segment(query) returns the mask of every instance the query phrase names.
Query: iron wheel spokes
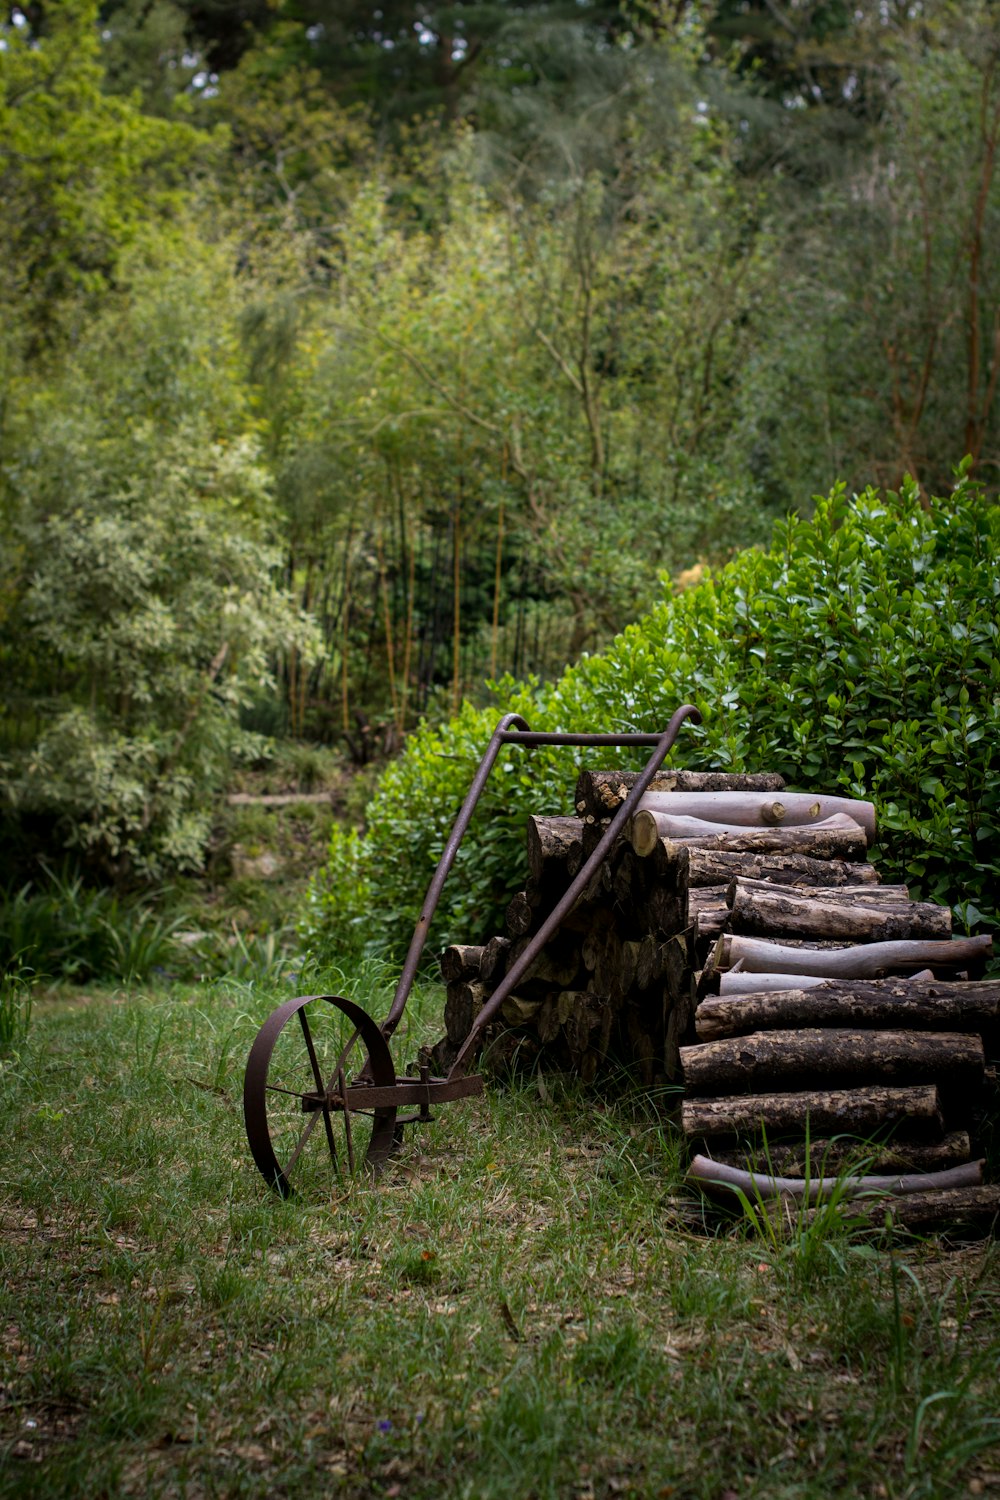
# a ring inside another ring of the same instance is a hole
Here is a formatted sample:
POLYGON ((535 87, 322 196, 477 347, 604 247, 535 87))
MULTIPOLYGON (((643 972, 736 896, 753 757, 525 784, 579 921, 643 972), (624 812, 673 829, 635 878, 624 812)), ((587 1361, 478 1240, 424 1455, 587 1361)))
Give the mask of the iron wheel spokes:
POLYGON ((261 1027, 249 1054, 244 1085, 244 1113, 248 1140, 254 1161, 266 1181, 284 1198, 301 1191, 320 1196, 332 1186, 343 1188, 349 1179, 366 1169, 372 1176, 383 1167, 393 1147, 397 1107, 347 1108, 349 1083, 361 1074, 376 1087, 393 1087, 396 1077, 386 1042, 372 1018, 352 1002, 337 996, 305 996, 290 1000, 278 1007, 261 1027), (315 1130, 322 1116, 323 1132, 315 1130))

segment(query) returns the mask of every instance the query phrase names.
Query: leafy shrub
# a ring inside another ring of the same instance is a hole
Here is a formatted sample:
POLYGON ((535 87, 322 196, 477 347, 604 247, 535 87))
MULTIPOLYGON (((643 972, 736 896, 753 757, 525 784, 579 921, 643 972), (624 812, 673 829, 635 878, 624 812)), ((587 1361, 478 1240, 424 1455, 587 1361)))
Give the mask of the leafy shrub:
MULTIPOLYGON (((651 729, 661 728, 681 701, 695 701, 705 717, 702 727, 686 726, 672 755, 675 765, 780 771, 791 786, 870 798, 878 805, 880 834, 874 854, 886 876, 906 879, 917 897, 955 903, 970 930, 995 927, 1000 811, 1000 584, 994 564, 1000 545, 1000 507, 987 502, 962 468, 954 493, 923 508, 914 484, 884 495, 872 489, 849 501, 841 485, 818 502, 812 520, 793 516, 778 525, 769 551, 748 550, 683 594, 672 594, 619 636, 606 653, 581 660, 551 686, 499 684, 501 706, 521 712, 535 729, 651 729)), ((334 832, 329 864, 314 884, 311 938, 321 951, 358 945, 399 951, 416 919, 426 885, 496 718, 496 711, 466 707, 445 729, 422 728, 382 778, 370 805, 364 838, 334 832)), ((498 926, 502 902, 524 877, 523 827, 529 812, 569 812, 574 770, 566 751, 508 751, 495 771, 441 903, 435 936, 479 938, 498 926)), ((607 752, 584 763, 608 764, 607 752)))
POLYGON ((94 978, 129 980, 142 979, 175 957, 173 935, 184 919, 160 915, 149 904, 134 897, 125 899, 107 887, 88 887, 78 873, 63 871, 36 885, 29 883, 5 893, 0 890, 0 972, 12 971, 22 958, 41 974, 82 982, 94 978))
POLYGON ((17 1050, 24 1042, 28 1033, 31 1017, 33 972, 22 964, 17 956, 0 963, 0 1060, 17 1050))

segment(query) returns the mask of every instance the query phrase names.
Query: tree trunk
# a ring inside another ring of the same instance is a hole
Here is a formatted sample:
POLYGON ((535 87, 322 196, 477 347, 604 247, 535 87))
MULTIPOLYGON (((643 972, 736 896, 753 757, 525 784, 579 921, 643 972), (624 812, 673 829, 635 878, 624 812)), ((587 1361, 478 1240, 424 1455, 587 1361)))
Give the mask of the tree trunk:
POLYGON ((447 986, 444 1017, 446 1033, 449 1042, 458 1047, 465 1041, 487 997, 486 987, 479 983, 455 982, 447 986))
POLYGON ((929 1032, 912 1033, 897 1029, 867 1031, 832 1029, 781 1030, 683 1047, 680 1052, 686 1087, 693 1092, 715 1094, 729 1090, 803 1086, 822 1079, 839 1086, 876 1082, 913 1084, 935 1082, 978 1092, 985 1078, 985 1051, 980 1037, 961 1033, 929 1032))
MULTIPOLYGON (((834 983, 828 976, 818 975, 744 971, 732 969, 718 975, 718 994, 730 997, 768 992, 772 993, 790 989, 805 989, 834 983)), ((934 980, 933 970, 925 969, 900 977, 902 982, 911 983, 920 980, 934 980)))
POLYGON ((863 887, 860 894, 847 887, 837 890, 804 890, 788 887, 778 887, 737 878, 729 892, 733 932, 769 936, 796 936, 817 939, 833 938, 866 943, 904 939, 950 939, 952 927, 951 909, 927 903, 909 902, 906 887, 863 887))
POLYGON ((707 1191, 731 1197, 734 1187, 743 1192, 751 1204, 765 1198, 787 1195, 811 1204, 848 1192, 885 1194, 899 1196, 958 1188, 976 1188, 982 1185, 982 1161, 971 1162, 939 1172, 898 1175, 866 1175, 849 1178, 830 1177, 807 1180, 747 1172, 696 1154, 687 1172, 687 1179, 707 1191))
POLYGON ((867 850, 867 840, 863 829, 846 815, 837 815, 819 824, 781 828, 749 828, 736 825, 724 825, 693 818, 669 816, 665 814, 639 811, 630 822, 627 835, 634 851, 643 858, 656 853, 658 843, 667 843, 657 856, 669 864, 680 858, 679 844, 688 850, 703 849, 722 853, 761 854, 799 854, 822 860, 863 860, 867 850))
POLYGON ((466 945, 452 945, 445 949, 440 958, 440 968, 443 979, 448 983, 473 980, 480 978, 482 961, 484 950, 482 946, 466 945))
POLYGON ((742 1141, 739 1147, 728 1149, 713 1142, 711 1152, 713 1159, 737 1167, 798 1178, 832 1175, 849 1169, 873 1172, 921 1172, 938 1171, 967 1162, 971 1154, 970 1138, 966 1131, 951 1131, 940 1142, 928 1143, 897 1141, 873 1144, 871 1140, 841 1136, 784 1142, 769 1138, 754 1146, 742 1141))
POLYGON ((779 795, 734 791, 661 793, 648 790, 640 800, 640 809, 675 817, 688 817, 728 826, 758 827, 763 826, 818 826, 834 816, 846 815, 865 830, 868 844, 875 838, 875 811, 872 803, 853 799, 804 793, 783 792, 779 795))
POLYGON ((738 878, 767 882, 771 885, 806 887, 878 886, 880 878, 875 865, 813 858, 805 855, 789 853, 772 855, 717 851, 703 848, 684 850, 687 860, 687 880, 690 888, 729 883, 738 878))
POLYGON ((936 1138, 942 1134, 943 1124, 938 1091, 934 1085, 901 1087, 873 1086, 852 1089, 814 1090, 784 1093, 771 1092, 748 1096, 684 1099, 681 1109, 682 1130, 689 1139, 718 1136, 757 1135, 763 1129, 770 1135, 811 1132, 869 1136, 884 1126, 902 1134, 936 1138))
POLYGON ((720 938, 714 954, 715 967, 720 970, 732 968, 737 962, 747 971, 821 975, 828 978, 877 978, 894 971, 912 971, 926 967, 953 971, 983 962, 993 950, 990 936, 953 939, 949 941, 907 940, 876 942, 848 947, 816 948, 781 945, 738 934, 724 933, 720 938))
POLYGON ((582 839, 583 823, 581 819, 569 817, 542 817, 530 816, 527 825, 527 850, 529 870, 534 879, 540 883, 547 881, 562 882, 564 887, 580 867, 582 860, 582 839), (568 870, 568 864, 575 856, 576 870, 568 870))
MULTIPOLYGON (((994 1233, 1000 1218, 1000 1185, 986 1185, 980 1187, 924 1192, 887 1200, 875 1199, 849 1200, 838 1205, 838 1212, 847 1220, 867 1220, 874 1232, 884 1232, 887 1226, 904 1231, 908 1234, 945 1233, 960 1234, 971 1229, 979 1233, 994 1233)), ((807 1214, 810 1218, 819 1210, 808 1210, 807 1214)))
MULTIPOLYGON (((784 779, 775 772, 749 775, 715 772, 696 772, 681 770, 660 770, 654 777, 649 790, 659 792, 697 792, 731 790, 778 792, 784 789, 784 779)), ((582 771, 576 784, 575 803, 578 813, 603 818, 615 813, 638 778, 638 773, 618 771, 582 771)))
POLYGON ((801 1026, 811 1028, 903 1027, 916 1030, 940 1029, 994 1035, 1000 1027, 1000 981, 916 984, 902 980, 825 982, 820 988, 790 989, 771 994, 752 994, 737 998, 708 997, 698 1007, 695 1019, 698 1039, 708 1041, 759 1031, 801 1026))

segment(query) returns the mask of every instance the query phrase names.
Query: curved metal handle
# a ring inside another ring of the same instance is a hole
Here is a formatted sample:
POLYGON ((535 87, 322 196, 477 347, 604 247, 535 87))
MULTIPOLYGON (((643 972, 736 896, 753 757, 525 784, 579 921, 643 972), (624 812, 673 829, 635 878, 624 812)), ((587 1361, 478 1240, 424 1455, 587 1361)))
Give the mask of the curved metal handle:
POLYGON ((511 966, 489 1000, 479 1013, 448 1074, 449 1079, 462 1074, 485 1028, 514 989, 537 955, 568 914, 632 814, 673 744, 683 722, 690 717, 695 724, 702 723, 702 715, 695 705, 685 704, 674 713, 666 730, 656 741, 656 749, 592 853, 525 949, 511 966))

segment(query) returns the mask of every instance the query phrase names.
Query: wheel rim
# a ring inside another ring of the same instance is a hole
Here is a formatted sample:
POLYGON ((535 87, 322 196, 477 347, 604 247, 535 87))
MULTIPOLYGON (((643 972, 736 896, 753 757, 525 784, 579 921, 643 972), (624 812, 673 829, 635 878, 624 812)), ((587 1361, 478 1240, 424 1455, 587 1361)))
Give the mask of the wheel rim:
POLYGON ((395 1074, 390 1052, 378 1026, 362 1008, 339 996, 305 996, 291 999, 272 1012, 256 1036, 248 1060, 244 1085, 244 1112, 247 1136, 254 1162, 268 1184, 285 1198, 294 1192, 321 1191, 331 1178, 341 1188, 362 1171, 372 1175, 382 1169, 394 1145, 396 1106, 347 1110, 340 1101, 345 1087, 363 1073, 377 1087, 393 1086, 395 1074))

